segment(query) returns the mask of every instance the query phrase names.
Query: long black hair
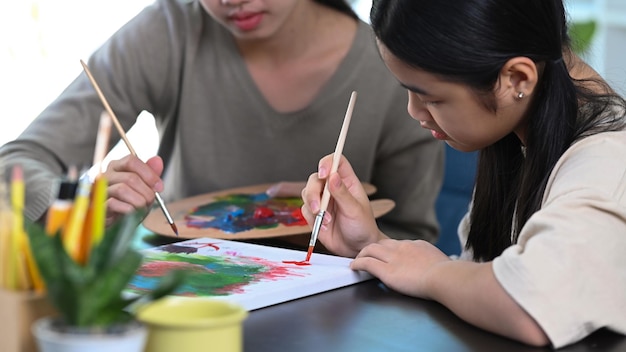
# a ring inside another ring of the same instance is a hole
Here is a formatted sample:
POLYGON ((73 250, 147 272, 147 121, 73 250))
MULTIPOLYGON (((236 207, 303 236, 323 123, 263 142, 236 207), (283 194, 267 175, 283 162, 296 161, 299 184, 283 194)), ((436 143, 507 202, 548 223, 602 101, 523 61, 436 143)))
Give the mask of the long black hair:
POLYGON ((321 4, 335 9, 346 14, 355 19, 358 19, 358 17, 351 6, 345 1, 343 0, 313 0, 316 2, 321 4))
POLYGON ((577 81, 570 77, 563 55, 570 52, 565 8, 561 0, 374 0, 370 16, 372 26, 377 37, 387 49, 406 64, 434 74, 447 80, 466 84, 486 106, 495 111, 494 89, 501 69, 509 59, 521 56, 530 58, 542 68, 539 82, 529 109, 525 145, 512 133, 480 151, 473 204, 470 216, 470 231, 466 247, 473 250, 475 260, 491 260, 517 240, 519 232, 531 215, 539 209, 548 178, 556 162, 571 144, 582 137, 602 131, 621 130, 625 124, 623 116, 624 100, 615 94, 602 82, 595 82, 593 92, 589 81, 577 81))

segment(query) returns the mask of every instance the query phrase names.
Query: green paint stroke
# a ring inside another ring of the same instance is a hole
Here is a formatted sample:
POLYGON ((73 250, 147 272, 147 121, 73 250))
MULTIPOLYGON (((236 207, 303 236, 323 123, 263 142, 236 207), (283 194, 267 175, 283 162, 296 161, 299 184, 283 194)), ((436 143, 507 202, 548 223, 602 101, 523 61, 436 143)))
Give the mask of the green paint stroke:
POLYGON ((145 257, 142 265, 129 285, 128 291, 132 293, 145 293, 153 290, 167 273, 173 270, 184 270, 186 274, 184 284, 173 294, 184 296, 225 296, 237 293, 244 293, 246 285, 263 280, 277 280, 293 276, 304 276, 297 268, 288 268, 278 263, 258 258, 237 256, 211 256, 195 254, 160 252, 151 252, 145 257))

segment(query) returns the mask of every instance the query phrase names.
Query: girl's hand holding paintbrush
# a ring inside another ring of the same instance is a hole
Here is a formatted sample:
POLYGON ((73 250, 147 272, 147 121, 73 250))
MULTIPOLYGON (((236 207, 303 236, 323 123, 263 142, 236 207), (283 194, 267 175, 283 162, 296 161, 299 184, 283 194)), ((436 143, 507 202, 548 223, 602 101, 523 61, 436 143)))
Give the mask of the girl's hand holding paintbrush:
POLYGON ((389 287, 404 294, 422 297, 429 297, 431 293, 427 278, 434 273, 441 263, 449 262, 450 258, 432 244, 423 240, 405 241, 391 239, 380 231, 375 221, 367 195, 347 159, 342 156, 339 162, 337 172, 328 176, 332 163, 332 154, 320 160, 318 171, 310 176, 302 195, 304 202, 302 212, 307 222, 312 223, 319 212, 320 204, 325 183, 327 184, 331 197, 318 238, 326 248, 338 255, 355 258, 351 265, 352 270, 364 270, 377 277, 389 287), (405 275, 407 268, 413 272, 410 276, 405 275))
POLYGON ((155 202, 155 192, 159 192, 163 191, 163 183, 160 177, 163 170, 163 161, 159 156, 155 156, 149 159, 145 162, 141 161, 137 156, 130 154, 118 160, 114 160, 110 161, 104 174, 108 181, 107 220, 107 224, 111 224, 116 219, 120 216, 141 208, 149 207, 155 202))
POLYGON ((371 208, 370 201, 360 181, 357 177, 347 159, 342 155, 338 165, 337 172, 329 175, 334 155, 330 154, 321 159, 318 168, 318 172, 311 175, 302 193, 304 204, 302 208, 302 214, 309 224, 313 224, 320 209, 322 195, 325 183, 328 182, 328 189, 331 195, 330 201, 326 212, 318 238, 327 249, 338 255, 349 257, 355 257, 363 247, 387 237, 379 230, 371 208))

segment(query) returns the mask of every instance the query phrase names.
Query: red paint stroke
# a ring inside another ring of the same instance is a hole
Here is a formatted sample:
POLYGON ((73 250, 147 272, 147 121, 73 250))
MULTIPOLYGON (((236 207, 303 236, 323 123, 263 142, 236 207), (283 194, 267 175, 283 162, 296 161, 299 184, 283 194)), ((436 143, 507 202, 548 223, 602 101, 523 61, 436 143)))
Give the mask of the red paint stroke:
POLYGON ((312 264, 308 261, 298 261, 288 260, 284 260, 283 263, 287 264, 291 264, 299 266, 307 266, 312 264))
POLYGON ((217 251, 221 250, 219 249, 221 248, 214 243, 208 243, 190 242, 186 243, 186 244, 194 246, 196 248, 202 248, 209 247, 213 248, 217 251))
POLYGON ((253 214, 254 219, 262 219, 269 218, 275 216, 274 211, 267 207, 260 206, 255 209, 255 210, 253 214))
POLYGON ((156 262, 149 261, 151 262, 144 263, 138 271, 139 275, 146 277, 162 277, 172 270, 178 269, 179 270, 186 270, 194 272, 215 272, 201 265, 184 262, 168 261, 154 261, 156 262))

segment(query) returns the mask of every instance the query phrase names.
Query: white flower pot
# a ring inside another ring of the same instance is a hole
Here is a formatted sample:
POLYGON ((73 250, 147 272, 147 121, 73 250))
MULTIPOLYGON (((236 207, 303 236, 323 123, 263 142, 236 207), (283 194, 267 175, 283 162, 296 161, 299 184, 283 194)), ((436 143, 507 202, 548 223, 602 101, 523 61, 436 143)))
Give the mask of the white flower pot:
POLYGON ((91 331, 87 329, 71 329, 71 331, 63 331, 55 319, 48 317, 36 320, 32 327, 32 331, 35 337, 40 352, 87 352, 142 352, 145 347, 147 336, 147 328, 142 324, 136 321, 118 328, 113 331, 91 331))

